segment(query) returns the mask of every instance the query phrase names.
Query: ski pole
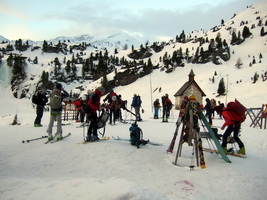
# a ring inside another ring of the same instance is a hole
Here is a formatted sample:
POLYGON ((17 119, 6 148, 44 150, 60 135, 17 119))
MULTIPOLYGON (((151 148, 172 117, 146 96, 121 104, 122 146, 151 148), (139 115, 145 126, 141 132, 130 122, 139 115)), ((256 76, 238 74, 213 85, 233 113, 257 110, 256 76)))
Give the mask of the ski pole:
POLYGON ((23 140, 22 143, 27 143, 25 142, 29 143, 31 141, 37 140, 49 137, 47 136, 43 136, 41 137, 27 140, 23 140))

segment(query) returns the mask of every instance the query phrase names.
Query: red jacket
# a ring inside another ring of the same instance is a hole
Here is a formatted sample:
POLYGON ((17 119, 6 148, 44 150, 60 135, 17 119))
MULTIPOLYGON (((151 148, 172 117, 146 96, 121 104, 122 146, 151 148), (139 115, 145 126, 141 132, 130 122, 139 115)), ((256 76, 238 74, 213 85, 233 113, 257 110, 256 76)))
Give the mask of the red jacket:
POLYGON ((227 108, 223 108, 223 110, 222 114, 225 120, 225 122, 222 126, 223 128, 232 124, 235 125, 237 125, 242 119, 237 113, 231 110, 230 110, 226 107, 227 108))
POLYGON ((95 91, 92 97, 89 99, 88 104, 91 110, 95 111, 94 112, 98 110, 99 110, 100 104, 100 98, 102 95, 102 94, 99 90, 95 90, 95 91))
POLYGON ((82 104, 81 99, 76 100, 74 103, 73 103, 76 108, 78 109, 82 109, 82 104))

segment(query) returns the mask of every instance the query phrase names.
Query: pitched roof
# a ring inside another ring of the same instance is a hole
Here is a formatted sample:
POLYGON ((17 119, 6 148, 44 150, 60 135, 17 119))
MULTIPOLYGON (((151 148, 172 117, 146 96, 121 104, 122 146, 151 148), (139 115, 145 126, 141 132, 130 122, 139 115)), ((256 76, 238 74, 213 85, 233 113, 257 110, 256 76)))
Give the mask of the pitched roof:
POLYGON ((196 86, 199 91, 201 92, 202 96, 206 96, 206 95, 199 86, 194 79, 195 74, 194 73, 192 68, 188 76, 189 78, 189 79, 174 95, 175 97, 183 95, 184 93, 192 84, 196 86))
POLYGON ((201 92, 202 96, 206 96, 206 95, 199 86, 196 82, 195 80, 190 80, 192 81, 187 81, 174 95, 175 97, 183 95, 183 94, 192 84, 196 86, 199 91, 201 92))

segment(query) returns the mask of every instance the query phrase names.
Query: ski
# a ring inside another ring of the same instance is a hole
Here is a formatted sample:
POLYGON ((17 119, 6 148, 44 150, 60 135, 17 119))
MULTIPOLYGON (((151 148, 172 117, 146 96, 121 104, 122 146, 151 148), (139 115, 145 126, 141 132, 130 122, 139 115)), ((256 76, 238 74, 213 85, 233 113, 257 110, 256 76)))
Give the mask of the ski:
POLYGON ((206 168, 205 160, 204 157, 203 150, 202 141, 200 137, 198 143, 199 154, 200 162, 200 167, 203 168, 201 169, 206 168))
POLYGON ((59 140, 58 141, 56 137, 55 137, 51 140, 46 141, 45 144, 50 143, 55 143, 64 139, 72 135, 70 134, 72 133, 68 133, 68 134, 62 137, 63 138, 59 140))
POLYGON ((89 123, 84 123, 86 124, 82 124, 78 126, 75 127, 77 128, 81 128, 90 126, 89 125, 89 123))
MULTIPOLYGON (((234 153, 232 152, 230 152, 226 155, 228 155, 241 158, 247 158, 246 155, 234 153)), ((218 150, 206 148, 203 148, 203 152, 204 151, 212 153, 220 154, 218 150)))
POLYGON ((214 142, 215 146, 217 147, 218 151, 222 157, 226 162, 231 163, 230 159, 227 156, 224 152, 224 150, 223 150, 219 141, 214 132, 210 126, 207 120, 201 111, 198 111, 198 115, 200 119, 204 122, 205 125, 208 130, 209 133, 214 142))
POLYGON ((43 139, 49 137, 47 136, 43 136, 41 137, 35 138, 33 139, 23 140, 22 143, 27 143, 25 142, 30 143, 28 142, 33 141, 43 139))
POLYGON ((104 136, 104 137, 98 140, 86 141, 78 143, 79 144, 85 144, 97 142, 105 141, 110 139, 110 137, 106 136, 104 136))
MULTIPOLYGON (((128 141, 130 141, 130 139, 120 138, 119 136, 115 137, 113 136, 111 137, 115 140, 128 141)), ((162 146, 163 144, 152 142, 148 140, 148 141, 147 145, 148 144, 155 146, 162 146)))
POLYGON ((173 137, 169 146, 167 150, 168 154, 169 152, 172 153, 173 153, 173 151, 175 144, 178 133, 179 128, 182 122, 182 120, 184 115, 185 114, 180 111, 178 119, 176 123, 176 127, 173 137))

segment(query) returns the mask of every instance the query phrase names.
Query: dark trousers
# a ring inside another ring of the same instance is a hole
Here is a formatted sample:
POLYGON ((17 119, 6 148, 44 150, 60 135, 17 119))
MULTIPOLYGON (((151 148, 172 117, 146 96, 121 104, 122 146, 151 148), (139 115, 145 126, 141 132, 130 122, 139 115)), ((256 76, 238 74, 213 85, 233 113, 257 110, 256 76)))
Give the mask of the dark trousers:
POLYGON ((222 147, 226 147, 227 145, 227 139, 231 134, 233 131, 233 137, 239 146, 239 148, 245 147, 244 146, 244 145, 242 141, 240 139, 238 135, 239 133, 240 127, 241 129, 241 125, 240 123, 234 126, 233 124, 229 125, 224 134, 222 140, 222 147))
POLYGON ((43 115, 44 107, 39 105, 37 105, 36 108, 36 113, 37 115, 35 119, 34 124, 41 124, 41 120, 43 115))
POLYGON ((109 122, 111 125, 112 123, 112 121, 115 125, 116 115, 116 110, 112 108, 111 110, 110 108, 110 112, 109 119, 110 117, 109 122), (112 119, 113 117, 113 120, 112 119))
POLYGON ((208 111, 206 114, 206 115, 208 118, 209 124, 212 125, 212 113, 208 111))
POLYGON ((97 136, 97 115, 95 114, 91 114, 91 116, 90 114, 88 118, 90 122, 90 124, 88 130, 87 135, 90 136, 92 135, 97 136))

